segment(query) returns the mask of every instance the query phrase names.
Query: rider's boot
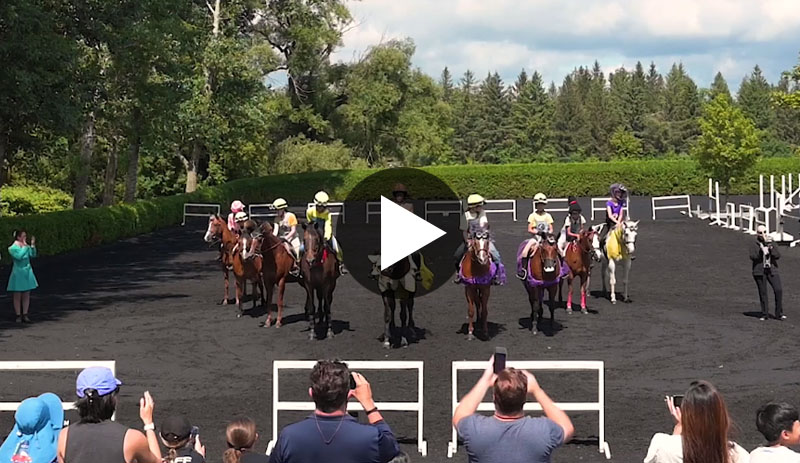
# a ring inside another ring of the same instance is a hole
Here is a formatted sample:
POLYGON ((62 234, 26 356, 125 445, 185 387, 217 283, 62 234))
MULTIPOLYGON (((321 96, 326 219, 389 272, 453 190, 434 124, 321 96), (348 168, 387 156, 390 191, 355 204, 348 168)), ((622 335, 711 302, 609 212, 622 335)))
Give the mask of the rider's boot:
POLYGON ((349 273, 347 269, 345 268, 344 263, 339 263, 339 271, 340 275, 345 275, 349 273))

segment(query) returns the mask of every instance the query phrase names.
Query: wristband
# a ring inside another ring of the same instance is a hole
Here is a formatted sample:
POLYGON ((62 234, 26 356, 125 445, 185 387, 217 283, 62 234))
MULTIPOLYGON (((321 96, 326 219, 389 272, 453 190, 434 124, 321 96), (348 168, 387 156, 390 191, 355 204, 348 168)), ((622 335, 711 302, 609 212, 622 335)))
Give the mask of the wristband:
POLYGON ((373 413, 378 412, 378 409, 379 408, 375 407, 370 410, 366 411, 366 414, 367 416, 373 413))
POLYGON ((153 423, 149 423, 151 424, 146 424, 143 428, 144 431, 154 431, 155 429, 155 424, 153 423))

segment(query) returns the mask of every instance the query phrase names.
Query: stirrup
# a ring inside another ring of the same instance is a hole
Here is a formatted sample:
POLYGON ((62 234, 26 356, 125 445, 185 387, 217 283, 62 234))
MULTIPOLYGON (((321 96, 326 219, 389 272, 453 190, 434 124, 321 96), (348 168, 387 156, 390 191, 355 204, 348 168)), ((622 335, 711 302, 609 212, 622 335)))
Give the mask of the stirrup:
POLYGON ((342 262, 339 265, 339 271, 340 275, 345 275, 349 273, 342 262))
POLYGON ((521 280, 524 281, 527 279, 528 274, 526 269, 522 269, 522 271, 516 273, 516 277, 521 280))

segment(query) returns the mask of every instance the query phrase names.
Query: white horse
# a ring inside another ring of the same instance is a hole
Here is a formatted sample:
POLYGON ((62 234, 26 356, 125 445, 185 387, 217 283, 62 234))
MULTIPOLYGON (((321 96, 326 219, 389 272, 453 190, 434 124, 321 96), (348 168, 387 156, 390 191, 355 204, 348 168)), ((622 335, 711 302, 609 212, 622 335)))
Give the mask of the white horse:
POLYGON ((609 231, 606 238, 605 249, 605 258, 603 261, 603 292, 607 293, 606 279, 610 287, 610 299, 612 304, 616 304, 616 271, 618 266, 622 267, 623 277, 623 301, 627 303, 631 302, 628 295, 628 281, 632 255, 635 251, 635 243, 638 231, 638 227, 639 221, 629 221, 624 222, 619 226, 609 231))

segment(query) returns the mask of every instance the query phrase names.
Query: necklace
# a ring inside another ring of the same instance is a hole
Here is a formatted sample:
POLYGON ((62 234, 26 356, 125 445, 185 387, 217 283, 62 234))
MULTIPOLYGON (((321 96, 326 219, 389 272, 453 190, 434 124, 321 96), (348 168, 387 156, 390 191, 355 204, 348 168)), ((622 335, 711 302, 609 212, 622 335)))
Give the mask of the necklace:
POLYGON ((344 419, 346 415, 342 415, 342 416, 336 429, 329 439, 326 438, 320 427, 318 417, 316 413, 314 413, 315 422, 318 430, 326 445, 329 445, 333 440, 342 426, 344 419))

